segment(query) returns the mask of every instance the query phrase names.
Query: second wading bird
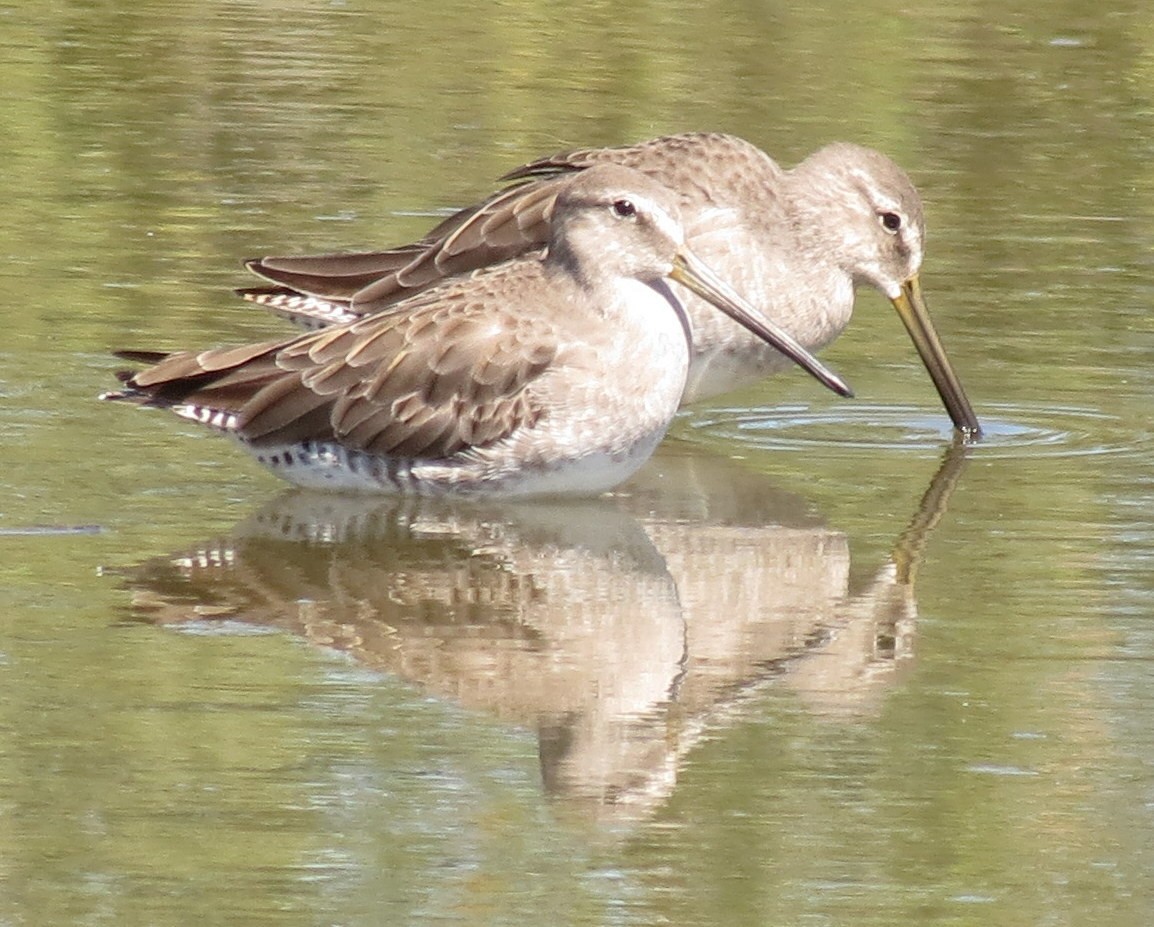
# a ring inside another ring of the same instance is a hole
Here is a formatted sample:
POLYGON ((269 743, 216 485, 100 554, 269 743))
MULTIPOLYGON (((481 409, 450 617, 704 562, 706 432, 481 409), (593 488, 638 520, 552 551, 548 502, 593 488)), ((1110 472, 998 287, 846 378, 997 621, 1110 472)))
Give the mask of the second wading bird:
MULTIPOLYGON (((542 159, 514 170, 503 179, 515 184, 446 219, 419 242, 379 252, 260 258, 246 266, 276 285, 241 290, 241 295, 314 328, 378 312, 438 281, 545 246, 560 193, 573 175, 599 164, 622 164, 644 172, 677 194, 689 247, 734 288, 811 352, 836 339, 850 321, 857 286, 872 286, 893 303, 935 385, 954 427, 969 439, 980 435, 980 424, 932 324, 919 284, 925 230, 921 197, 905 173, 891 159, 874 150, 845 142, 825 146, 788 171, 749 142, 727 134, 696 133, 661 137, 627 147, 578 149, 542 159)), ((772 347, 714 311, 693 294, 681 291, 693 329, 693 354, 682 403, 689 403, 727 392, 785 368, 789 361, 772 347)))
POLYGON ((508 495, 602 491, 626 479, 648 458, 673 418, 684 390, 690 355, 689 326, 683 305, 665 280, 674 280, 722 311, 844 396, 850 389, 787 335, 765 321, 687 248, 676 196, 658 182, 627 167, 607 163, 573 177, 556 193, 546 249, 446 281, 402 303, 396 312, 372 315, 289 339, 195 352, 120 351, 119 356, 153 365, 141 371, 119 373, 123 388, 104 397, 159 407, 239 439, 259 461, 296 485, 333 489, 420 493, 476 492, 508 495))

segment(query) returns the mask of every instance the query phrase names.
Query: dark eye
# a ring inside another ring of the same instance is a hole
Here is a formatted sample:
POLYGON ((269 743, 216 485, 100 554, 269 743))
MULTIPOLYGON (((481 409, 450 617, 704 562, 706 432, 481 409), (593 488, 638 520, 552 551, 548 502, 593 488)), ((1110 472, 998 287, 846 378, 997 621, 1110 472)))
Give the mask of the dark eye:
POLYGON ((879 214, 879 221, 886 230, 892 233, 899 231, 902 225, 902 219, 899 214, 892 212, 884 212, 879 214))
POLYGON ((636 215, 636 207, 632 201, 628 199, 617 199, 612 204, 612 209, 615 215, 621 218, 630 218, 636 215))

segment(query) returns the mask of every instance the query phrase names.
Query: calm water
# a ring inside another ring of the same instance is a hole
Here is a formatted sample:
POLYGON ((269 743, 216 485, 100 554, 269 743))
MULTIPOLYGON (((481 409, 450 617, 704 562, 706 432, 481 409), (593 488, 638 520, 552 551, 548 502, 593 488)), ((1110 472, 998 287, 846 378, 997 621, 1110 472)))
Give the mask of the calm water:
POLYGON ((45 4, 0 5, 0 261, 7 327, 0 345, 0 924, 851 924, 1148 925, 1154 917, 1154 339, 1148 313, 1154 294, 1154 13, 1147 2, 1047 4, 1028 14, 986 2, 811 4, 500 5, 324 2, 45 4), (879 146, 906 166, 927 198, 931 248, 923 281, 944 338, 990 434, 966 455, 947 454, 948 423, 892 309, 864 293, 853 326, 824 356, 856 385, 858 400, 841 403, 791 374, 682 417, 657 460, 617 495, 563 504, 466 506, 360 502, 292 494, 225 443, 168 419, 94 401, 112 381, 111 346, 187 346, 269 337, 278 324, 232 299, 243 256, 401 243, 523 161, 569 146, 622 143, 689 128, 735 131, 790 163, 838 137, 879 146))

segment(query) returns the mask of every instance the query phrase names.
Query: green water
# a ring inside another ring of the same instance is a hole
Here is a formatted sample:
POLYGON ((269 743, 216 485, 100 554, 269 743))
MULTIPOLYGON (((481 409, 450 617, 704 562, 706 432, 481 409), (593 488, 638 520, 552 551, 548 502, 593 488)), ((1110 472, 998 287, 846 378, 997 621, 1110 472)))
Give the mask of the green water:
POLYGON ((0 263, 5 321, 0 368, 0 924, 1054 924, 1147 925, 1154 917, 1154 491, 1150 303, 1154 296, 1154 13, 1145 2, 1099 3, 624 4, 144 3, 0 5, 0 263), (655 462, 614 497, 551 506, 358 505, 291 494, 227 443, 171 419, 94 401, 112 382, 111 347, 182 347, 270 337, 279 324, 232 298, 248 255, 380 246, 410 240, 524 160, 572 146, 622 143, 693 128, 737 132, 790 164, 833 138, 878 146, 907 168, 928 203, 926 298, 989 435, 960 460, 945 456, 949 425, 896 317, 881 297, 863 293, 851 329, 822 355, 854 384, 859 399, 842 403, 793 373, 685 415, 655 462))

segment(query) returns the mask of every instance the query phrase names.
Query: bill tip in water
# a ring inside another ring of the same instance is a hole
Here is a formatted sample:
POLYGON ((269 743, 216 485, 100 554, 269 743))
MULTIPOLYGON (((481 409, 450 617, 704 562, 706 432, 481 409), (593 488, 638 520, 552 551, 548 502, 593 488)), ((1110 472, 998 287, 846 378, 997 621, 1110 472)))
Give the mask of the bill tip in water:
POLYGON ((855 394, 851 386, 834 373, 830 372, 827 376, 825 383, 832 390, 844 398, 854 398, 855 394))

